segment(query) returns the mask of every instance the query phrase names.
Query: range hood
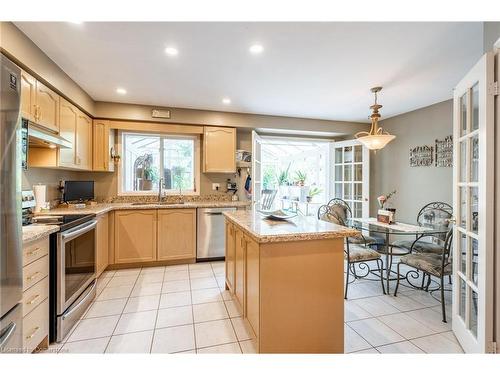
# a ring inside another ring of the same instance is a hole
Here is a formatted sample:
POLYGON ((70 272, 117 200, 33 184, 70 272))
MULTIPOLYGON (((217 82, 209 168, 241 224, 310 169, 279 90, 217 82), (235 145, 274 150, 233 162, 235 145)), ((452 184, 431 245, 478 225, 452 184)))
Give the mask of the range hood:
POLYGON ((28 125, 28 129, 29 145, 35 147, 53 148, 57 148, 68 149, 73 147, 72 143, 64 138, 56 134, 44 129, 40 127, 35 123, 31 122, 32 121, 22 120, 27 121, 28 125))

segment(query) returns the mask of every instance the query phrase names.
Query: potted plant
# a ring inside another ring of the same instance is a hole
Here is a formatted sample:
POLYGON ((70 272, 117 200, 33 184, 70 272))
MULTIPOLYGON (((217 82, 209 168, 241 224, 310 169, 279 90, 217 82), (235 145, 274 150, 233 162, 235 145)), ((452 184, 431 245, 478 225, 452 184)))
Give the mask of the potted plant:
POLYGON ((142 185, 143 190, 152 190, 153 188, 153 184, 158 181, 158 172, 156 167, 154 166, 149 165, 144 168, 144 172, 143 177, 144 177, 143 182, 143 187, 142 185))
POLYGON ((319 195, 322 191, 322 189, 318 187, 312 187, 309 191, 307 196, 306 199, 308 203, 312 202, 313 197, 319 195))
POLYGON ((298 186, 304 186, 307 178, 307 173, 303 171, 299 170, 298 169, 295 173, 295 181, 298 186))
POLYGON ((396 194, 396 190, 393 190, 393 191, 386 195, 382 195, 377 198, 377 199, 380 209, 384 209, 385 204, 389 201, 388 200, 396 194))

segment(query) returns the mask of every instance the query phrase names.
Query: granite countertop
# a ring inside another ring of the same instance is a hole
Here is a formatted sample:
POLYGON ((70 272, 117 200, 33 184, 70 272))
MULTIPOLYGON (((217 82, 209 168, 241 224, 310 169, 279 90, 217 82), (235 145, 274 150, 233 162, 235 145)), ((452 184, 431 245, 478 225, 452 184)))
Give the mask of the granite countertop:
POLYGON ((30 225, 26 226, 23 226, 22 231, 22 238, 23 244, 37 240, 45 237, 59 230, 59 226, 55 225, 30 225))
POLYGON ((241 211, 223 212, 226 218, 238 226, 247 234, 259 243, 280 242, 311 240, 341 238, 355 235, 359 232, 351 228, 346 227, 320 220, 313 216, 304 216, 300 215, 292 219, 285 221, 275 221, 264 218, 261 214, 253 210, 239 210, 241 211))
POLYGON ((147 209, 197 208, 237 207, 246 207, 250 206, 250 202, 236 201, 194 201, 192 202, 186 202, 182 204, 176 203, 165 203, 161 204, 155 203, 145 203, 141 204, 125 203, 101 203, 91 206, 87 206, 81 209, 62 207, 55 208, 48 211, 45 211, 39 214, 41 215, 65 214, 67 215, 74 214, 94 214, 98 215, 115 210, 123 210, 138 209, 142 210, 147 209))

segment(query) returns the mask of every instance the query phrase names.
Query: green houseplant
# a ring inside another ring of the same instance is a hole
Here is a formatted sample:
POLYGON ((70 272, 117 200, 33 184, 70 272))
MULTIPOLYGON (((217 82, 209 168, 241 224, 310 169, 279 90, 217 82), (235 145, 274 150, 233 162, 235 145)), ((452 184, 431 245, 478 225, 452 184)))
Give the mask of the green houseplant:
POLYGON ((307 178, 307 173, 303 171, 299 170, 298 169, 295 173, 295 183, 300 186, 304 186, 307 178))
POLYGON ((323 191, 321 188, 317 187, 312 187, 309 191, 307 196, 306 198, 308 203, 310 203, 314 197, 318 195, 323 191))

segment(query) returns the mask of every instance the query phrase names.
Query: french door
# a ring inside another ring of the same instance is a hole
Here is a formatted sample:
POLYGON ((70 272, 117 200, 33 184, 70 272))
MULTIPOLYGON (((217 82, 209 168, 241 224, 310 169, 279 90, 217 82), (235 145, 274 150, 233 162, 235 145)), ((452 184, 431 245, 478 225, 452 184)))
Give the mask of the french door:
POLYGON ((492 203, 494 199, 494 96, 491 90, 494 79, 494 53, 486 53, 454 89, 454 114, 453 129, 454 139, 453 188, 453 203, 456 222, 454 227, 453 248, 453 292, 452 325, 454 333, 465 351, 469 353, 482 353, 491 351, 493 336, 493 313, 494 307, 493 290, 494 282, 493 255, 494 207, 492 203))
POLYGON ((261 167, 262 147, 262 140, 260 136, 254 131, 252 131, 252 203, 253 207, 259 207, 260 202, 261 198, 262 182, 262 171, 261 167))
POLYGON ((330 198, 340 198, 346 201, 351 208, 353 218, 367 218, 369 214, 369 150, 356 140, 349 140, 334 143, 331 161, 333 175, 331 191, 333 196, 330 198))

